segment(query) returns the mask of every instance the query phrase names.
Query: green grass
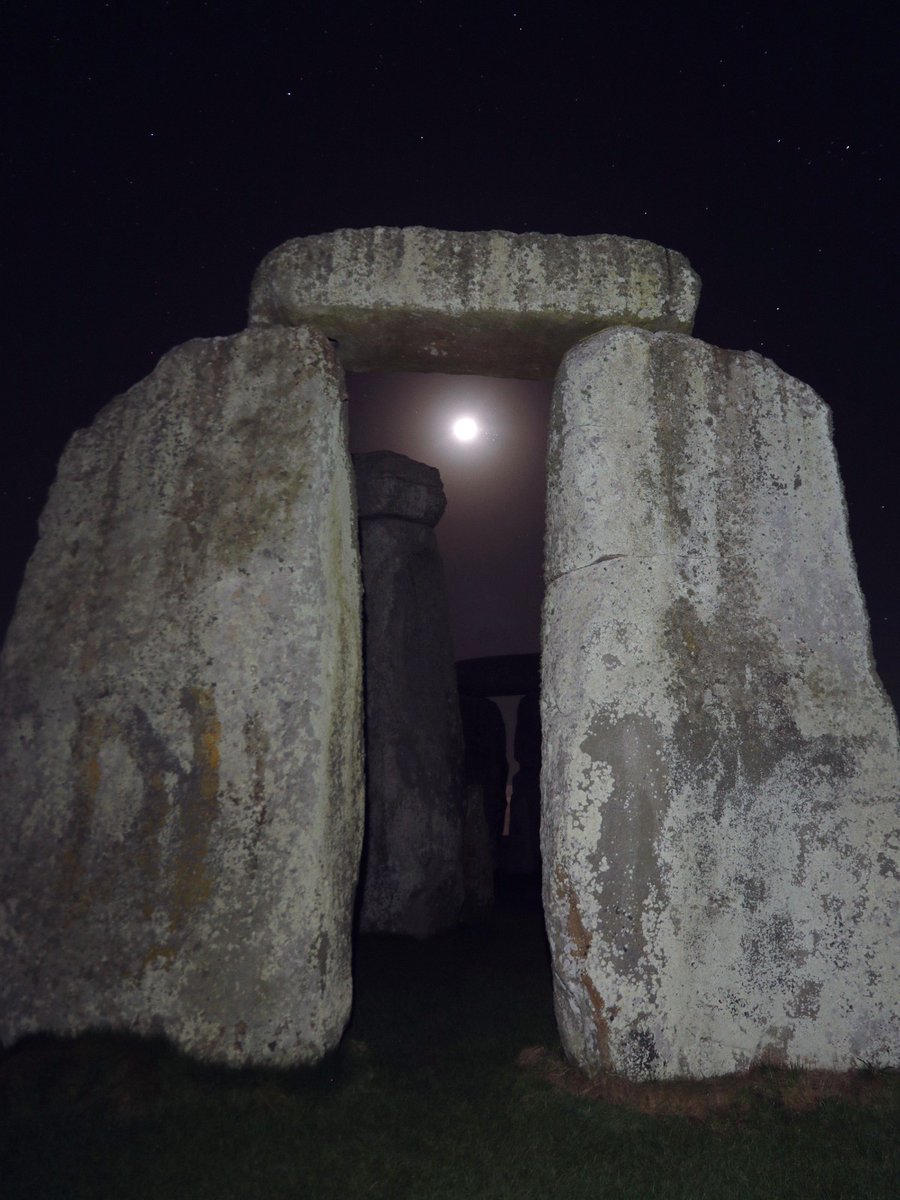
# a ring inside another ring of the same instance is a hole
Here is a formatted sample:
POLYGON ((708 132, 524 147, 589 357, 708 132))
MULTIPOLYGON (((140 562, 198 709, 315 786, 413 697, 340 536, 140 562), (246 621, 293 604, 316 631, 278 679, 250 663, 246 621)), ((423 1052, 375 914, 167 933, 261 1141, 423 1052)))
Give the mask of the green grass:
POLYGON ((515 1062, 525 1045, 557 1046, 539 909, 502 906, 483 929, 464 929, 425 943, 382 937, 363 938, 357 950, 355 1016, 339 1051, 313 1071, 237 1071, 200 1067, 164 1043, 103 1034, 31 1040, 0 1062, 0 1199, 116 1197, 128 1200, 333 1197, 402 1200, 674 1198, 895 1198, 900 1192, 900 1081, 886 1075, 879 1098, 864 1106, 831 1100, 799 1115, 758 1089, 733 1111, 704 1121, 683 1116, 650 1117, 627 1108, 567 1094, 515 1062))

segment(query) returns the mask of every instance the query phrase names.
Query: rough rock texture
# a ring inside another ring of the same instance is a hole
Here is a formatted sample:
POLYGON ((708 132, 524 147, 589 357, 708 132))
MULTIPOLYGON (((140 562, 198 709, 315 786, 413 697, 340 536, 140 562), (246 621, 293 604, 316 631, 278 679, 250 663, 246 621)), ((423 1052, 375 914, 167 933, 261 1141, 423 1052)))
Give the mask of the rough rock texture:
POLYGON ((287 1064, 316 1059, 337 1042, 350 1012, 350 924, 362 829, 359 579, 349 466, 342 432, 341 375, 326 339, 311 331, 259 329, 233 337, 191 342, 169 353, 150 376, 105 408, 90 428, 75 434, 63 456, 2 656, 0 766, 5 828, 0 851, 0 1040, 33 1030, 78 1031, 94 1025, 164 1033, 186 1050, 210 1060, 287 1064))
POLYGON ((401 518, 434 527, 443 515, 446 507, 446 499, 438 469, 391 451, 377 451, 355 456, 356 470, 357 503, 359 514, 369 519, 380 516, 401 518))
POLYGON ((721 351, 686 337, 619 328, 590 338, 569 352, 557 381, 550 435, 542 671, 544 900, 553 957, 557 1017, 567 1053, 588 1069, 663 1076, 728 1072, 761 1058, 847 1069, 859 1059, 898 1064, 898 878, 900 758, 896 719, 873 670, 865 611, 854 568, 827 408, 812 391, 758 355, 721 351))
POLYGON ((510 807, 510 823, 503 865, 506 870, 513 873, 537 873, 541 868, 540 845, 540 817, 541 797, 540 786, 541 752, 540 695, 537 689, 522 696, 517 707, 514 749, 519 768, 513 779, 510 807))
POLYGON ((257 270, 251 293, 250 324, 314 326, 338 343, 342 365, 354 371, 406 370, 470 373, 540 379, 552 377, 565 351, 589 333, 617 324, 690 333, 699 295, 699 279, 683 256, 648 242, 607 235, 577 237, 499 232, 454 232, 418 227, 378 228, 346 230, 291 240, 269 253, 257 270))
POLYGON ((508 770, 506 743, 506 731, 503 716, 497 704, 485 697, 462 694, 459 698, 464 744, 464 773, 467 784, 478 784, 482 796, 485 820, 493 863, 499 864, 500 845, 506 810, 506 789, 508 770))
POLYGON ((361 884, 360 929, 427 936, 457 922, 463 901, 463 846, 462 737, 443 570, 432 525, 443 510, 443 492, 438 471, 393 452, 353 455, 357 484, 365 620, 366 788, 366 845, 361 884), (395 516, 385 513, 385 497, 393 497, 395 516))

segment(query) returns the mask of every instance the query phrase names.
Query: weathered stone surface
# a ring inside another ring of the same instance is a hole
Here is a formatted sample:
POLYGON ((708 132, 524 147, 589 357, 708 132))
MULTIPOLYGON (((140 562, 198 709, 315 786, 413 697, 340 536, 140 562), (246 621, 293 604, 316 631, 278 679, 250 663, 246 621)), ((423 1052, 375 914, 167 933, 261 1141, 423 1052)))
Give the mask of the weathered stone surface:
POLYGON ((343 366, 354 371, 406 370, 467 373, 551 379, 565 351, 586 335, 613 324, 690 333, 699 295, 699 279, 683 256, 648 242, 607 235, 577 237, 501 232, 453 232, 419 227, 375 229, 343 230, 289 241, 271 252, 256 271, 250 301, 250 324, 314 326, 338 343, 343 366))
POLYGON ((65 449, 3 654, 0 687, 0 767, 5 831, 0 848, 0 1037, 5 1042, 31 1030, 77 1031, 94 1025, 164 1033, 186 1050, 212 1060, 285 1064, 316 1059, 337 1042, 350 1011, 350 924, 362 829, 361 698, 359 579, 349 466, 343 438, 340 372, 326 339, 311 331, 259 329, 233 337, 191 342, 169 353, 149 377, 112 403, 65 449))
POLYGON ((438 469, 391 451, 377 451, 354 456, 359 518, 385 516, 402 518, 434 527, 445 511, 446 499, 438 469))
POLYGON ((811 390, 757 355, 722 351, 682 336, 618 328, 588 339, 568 353, 557 380, 550 439, 542 673, 544 898, 553 957, 557 1017, 567 1053, 590 1070, 662 1075, 727 1073, 761 1057, 845 1069, 859 1059, 898 1064, 898 876, 900 758, 896 719, 873 672, 864 604, 855 575, 827 408, 811 390))
POLYGON ((540 691, 536 688, 521 696, 517 708, 516 725, 514 735, 514 749, 515 757, 521 767, 536 768, 539 773, 541 761, 540 691))
POLYGON ((466 782, 480 786, 493 862, 499 864, 500 843, 505 818, 508 769, 505 722, 498 705, 486 697, 462 694, 459 699, 464 745, 464 771, 466 782))
POLYGON ((444 577, 434 529, 407 516, 419 504, 423 466, 400 454, 353 455, 357 476, 365 481, 374 470, 383 476, 389 468, 398 515, 360 516, 359 531, 364 585, 366 746, 366 845, 361 882, 360 929, 427 936, 456 923, 463 903, 463 849, 462 738, 444 577), (402 478, 409 480, 410 497, 403 495, 402 478))
POLYGON ((541 797, 540 787, 541 753, 540 694, 536 689, 522 696, 518 704, 514 743, 515 756, 520 768, 513 777, 510 805, 509 833, 506 843, 503 865, 507 871, 519 874, 537 873, 541 868, 540 839, 540 819, 541 797))

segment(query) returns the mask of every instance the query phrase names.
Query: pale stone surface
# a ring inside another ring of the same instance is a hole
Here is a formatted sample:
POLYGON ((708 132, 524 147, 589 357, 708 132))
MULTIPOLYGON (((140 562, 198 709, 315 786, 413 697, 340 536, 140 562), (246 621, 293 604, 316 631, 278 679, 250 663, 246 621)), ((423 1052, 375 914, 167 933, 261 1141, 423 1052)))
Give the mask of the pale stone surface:
POLYGON ((572 237, 531 233, 445 231, 420 227, 347 229, 288 241, 265 257, 254 278, 250 304, 250 324, 314 326, 338 343, 343 367, 356 371, 400 370, 469 373, 539 379, 552 377, 565 351, 588 334, 611 325, 628 325, 690 333, 699 295, 699 279, 683 256, 648 242, 607 235, 572 237))
POLYGON ((169 353, 149 377, 103 409, 90 429, 75 434, 63 456, 2 657, 0 767, 5 823, 0 855, 0 1040, 34 1030, 77 1031, 93 1025, 165 1033, 185 1050, 214 1061, 289 1064, 318 1058, 339 1039, 351 1007, 350 932, 362 828, 359 578, 350 474, 343 433, 340 369, 326 340, 312 331, 259 329, 233 337, 191 342, 169 353))
POLYGON ((721 351, 683 336, 617 329, 590 338, 568 353, 557 381, 550 436, 542 673, 544 899, 554 963, 556 1013, 567 1054, 588 1069, 663 1076, 731 1072, 761 1057, 845 1069, 860 1060, 900 1063, 897 1005, 900 755, 896 719, 873 670, 865 611, 855 573, 827 408, 812 391, 758 355, 721 351))
POLYGON ((431 498, 422 505, 423 479, 443 495, 438 471, 399 454, 379 452, 352 456, 360 493, 359 532, 364 587, 366 747, 366 840, 361 882, 360 929, 425 937, 456 923, 463 904, 463 827, 464 817, 462 737, 444 575, 431 518, 444 507, 431 498), (381 502, 386 494, 393 496, 397 515, 387 515, 381 502), (373 514, 362 503, 363 496, 379 497, 373 514), (370 475, 390 479, 389 490, 371 481, 370 475), (420 521, 410 515, 418 509, 424 514, 420 521), (408 481, 408 495, 403 495, 403 478, 408 481))

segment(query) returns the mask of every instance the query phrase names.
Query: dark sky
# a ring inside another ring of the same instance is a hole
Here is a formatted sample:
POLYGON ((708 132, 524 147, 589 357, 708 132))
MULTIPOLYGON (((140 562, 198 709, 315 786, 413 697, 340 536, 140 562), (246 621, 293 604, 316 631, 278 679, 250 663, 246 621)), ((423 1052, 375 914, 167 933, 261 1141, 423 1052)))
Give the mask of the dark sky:
MULTIPOLYGON (((421 224, 453 229, 625 234, 661 243, 685 253, 705 283, 695 334, 719 346, 760 351, 815 388, 832 407, 855 547, 881 672, 896 697, 900 692, 900 619, 897 612, 897 408, 895 363, 898 321, 896 82, 900 72, 897 19, 889 6, 574 4, 368 4, 12 3, 2 15, 4 274, 6 290, 2 472, 5 547, 2 622, 6 622, 60 451, 73 430, 88 423, 102 405, 150 371, 162 352, 191 337, 231 333, 243 327, 252 270, 266 252, 287 238, 344 227, 421 224)), ((506 470, 503 435, 482 450, 492 469, 506 470)), ((499 531, 480 529, 484 558, 491 558, 499 531)))

